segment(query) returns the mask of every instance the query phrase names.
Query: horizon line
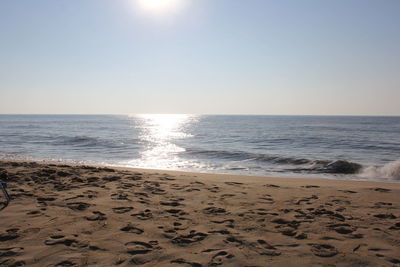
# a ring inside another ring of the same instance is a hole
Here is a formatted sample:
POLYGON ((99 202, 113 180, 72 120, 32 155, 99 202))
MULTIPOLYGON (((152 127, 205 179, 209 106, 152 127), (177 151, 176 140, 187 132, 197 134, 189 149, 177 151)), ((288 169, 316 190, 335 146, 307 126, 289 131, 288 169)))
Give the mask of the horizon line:
POLYGON ((0 115, 53 115, 57 116, 67 115, 73 116, 74 115, 78 116, 80 115, 93 116, 100 115, 119 116, 146 115, 150 114, 155 115, 194 115, 203 116, 207 115, 214 116, 212 115, 219 116, 308 116, 331 117, 400 117, 400 115, 393 115, 359 114, 270 114, 248 113, 241 113, 243 114, 237 113, 0 113, 0 115))

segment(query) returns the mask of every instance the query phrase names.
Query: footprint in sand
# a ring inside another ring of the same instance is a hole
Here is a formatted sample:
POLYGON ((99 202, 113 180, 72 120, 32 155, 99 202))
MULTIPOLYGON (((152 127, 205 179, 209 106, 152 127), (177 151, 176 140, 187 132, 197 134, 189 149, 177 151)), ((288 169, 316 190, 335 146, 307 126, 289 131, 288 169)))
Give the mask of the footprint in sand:
POLYGON ((197 185, 195 184, 200 185, 206 185, 202 182, 198 181, 195 181, 190 183, 191 184, 197 185))
POLYGON ((121 231, 137 234, 141 234, 145 231, 141 229, 134 226, 130 224, 128 224, 128 225, 120 229, 121 231))
POLYGON ((233 236, 231 236, 227 237, 224 241, 225 243, 232 244, 236 244, 234 245, 239 246, 243 244, 243 241, 240 240, 233 236))
POLYGON ((287 236, 294 237, 297 233, 294 229, 287 227, 283 227, 285 228, 281 228, 280 231, 281 234, 287 236))
POLYGON ((340 223, 342 224, 334 224, 327 226, 331 229, 337 232, 337 233, 344 234, 348 234, 352 233, 357 230, 357 228, 348 224, 344 223, 340 223))
POLYGON ((319 199, 318 196, 314 195, 313 195, 310 197, 303 198, 293 202, 295 205, 299 205, 303 203, 303 202, 308 205, 313 203, 310 201, 313 200, 319 199))
POLYGON ((181 205, 183 205, 176 201, 166 202, 165 202, 161 201, 163 202, 160 202, 160 205, 165 206, 167 206, 176 207, 181 205))
POLYGON ((167 209, 169 210, 164 210, 167 212, 174 215, 175 216, 182 216, 188 214, 188 213, 183 210, 179 209, 167 209))
POLYGON ((130 206, 128 207, 118 207, 112 208, 114 212, 118 214, 122 214, 130 211, 134 209, 134 208, 130 206))
POLYGON ((351 194, 354 194, 358 193, 358 192, 350 190, 338 190, 338 191, 351 194))
POLYGON ((196 188, 189 188, 185 190, 185 192, 189 192, 198 191, 202 191, 200 189, 196 188))
POLYGON ((230 198, 236 196, 235 194, 222 194, 220 198, 222 200, 227 199, 225 198, 230 198))
POLYGON ((108 176, 110 177, 105 177, 101 179, 106 182, 110 182, 117 181, 121 179, 121 177, 117 176, 108 176))
POLYGON ((42 215, 41 211, 39 210, 32 210, 34 211, 30 211, 25 214, 30 215, 39 215, 37 216, 42 215))
POLYGON ((63 171, 58 171, 57 174, 59 177, 67 177, 72 175, 73 174, 63 171))
POLYGON ((172 264, 183 264, 188 265, 192 267, 202 267, 202 265, 198 263, 194 262, 191 262, 181 258, 178 258, 180 259, 176 259, 169 262, 172 264))
POLYGON ((100 178, 96 177, 89 177, 88 179, 87 177, 87 182, 90 183, 97 183, 100 178))
POLYGON ((159 179, 163 181, 172 181, 177 180, 175 178, 167 177, 160 177, 159 179))
POLYGON ((394 223, 396 224, 392 226, 388 229, 393 230, 400 230, 400 222, 396 222, 398 223, 394 223))
POLYGON ((192 243, 198 242, 203 240, 209 235, 204 233, 203 233, 192 230, 189 234, 185 235, 180 235, 172 239, 172 243, 180 245, 186 245, 192 243))
POLYGON ((270 222, 277 224, 279 224, 274 228, 280 228, 281 226, 282 225, 290 227, 294 229, 297 229, 299 227, 300 223, 299 221, 293 220, 292 221, 281 218, 276 218, 278 219, 274 219, 270 222))
POLYGON ((146 254, 152 252, 153 250, 154 249, 152 244, 144 242, 138 241, 132 241, 125 244, 125 245, 127 248, 127 253, 131 255, 146 254))
POLYGON ((92 211, 93 215, 89 216, 85 216, 86 219, 90 221, 100 221, 105 220, 107 219, 106 214, 103 213, 99 211, 92 211))
POLYGON ((85 183, 85 181, 80 178, 76 177, 75 177, 71 179, 71 182, 74 183, 85 183))
POLYGON ((139 175, 131 176, 126 177, 126 179, 134 181, 138 181, 144 179, 141 177, 139 177, 143 174, 137 174, 139 175))
POLYGON ((64 260, 60 262, 53 266, 57 267, 61 266, 60 267, 77 266, 77 264, 72 261, 68 260, 64 260))
POLYGON ((261 208, 259 209, 251 210, 251 212, 253 212, 259 215, 263 215, 261 216, 267 215, 270 213, 266 211, 268 210, 267 209, 261 208))
POLYGON ((210 207, 206 208, 202 211, 206 214, 222 214, 228 212, 225 209, 216 207, 210 207))
POLYGON ((26 264, 25 261, 19 261, 12 259, 7 259, 5 260, 0 262, 1 266, 24 266, 26 264))
POLYGON ((400 264, 400 259, 394 258, 387 258, 388 261, 394 264, 400 264))
POLYGON ((207 232, 210 234, 220 234, 225 235, 229 235, 232 233, 228 230, 225 229, 221 230, 217 230, 207 232))
POLYGON ((344 221, 345 219, 346 218, 342 215, 340 213, 325 209, 326 208, 320 208, 315 210, 314 211, 313 209, 312 214, 317 216, 326 215, 327 215, 333 219, 338 219, 336 220, 344 221))
POLYGON ((116 188, 121 189, 129 189, 133 187, 137 187, 139 186, 138 184, 126 183, 122 183, 121 185, 116 188))
POLYGON ((0 248, 0 258, 7 257, 13 257, 21 255, 24 249, 23 247, 12 247, 8 248, 0 248))
POLYGON ((153 216, 152 212, 148 209, 147 209, 142 212, 137 213, 129 215, 135 217, 138 219, 143 220, 148 220, 153 218, 153 216))
POLYGON ((97 191, 91 190, 87 190, 83 192, 84 196, 90 199, 95 198, 97 197, 98 193, 97 191))
POLYGON ((259 239, 256 243, 251 243, 251 245, 255 250, 255 251, 261 255, 274 256, 280 256, 281 254, 282 253, 278 251, 276 247, 268 243, 267 241, 259 239))
POLYGON ((210 188, 206 188, 207 190, 213 193, 219 193, 221 191, 219 187, 218 186, 214 186, 210 188))
POLYGON ((189 185, 173 184, 171 184, 170 187, 172 190, 181 190, 185 189, 189 187, 189 185))
POLYGON ((272 184, 268 184, 264 185, 264 186, 272 188, 280 188, 280 186, 272 184))
POLYGON ((301 187, 305 188, 320 188, 320 186, 312 185, 306 185, 301 187))
POLYGON ((18 233, 19 229, 17 228, 12 228, 7 230, 6 229, 6 233, 0 234, 0 242, 5 242, 7 241, 16 239, 20 237, 20 235, 18 233))
POLYGON ((380 219, 396 219, 397 217, 391 213, 386 213, 388 214, 377 214, 373 216, 380 219))
POLYGON ((138 197, 144 197, 148 198, 149 197, 147 193, 141 192, 135 192, 134 195, 138 197))
POLYGON ((54 201, 57 199, 54 197, 39 197, 35 199, 39 202, 54 201))
POLYGON ((128 194, 127 194, 123 192, 117 192, 119 193, 115 193, 111 194, 111 199, 114 200, 131 200, 129 199, 128 198, 128 194))
POLYGON ((374 208, 385 208, 392 207, 393 203, 387 202, 376 202, 373 207, 374 208))
POLYGON ((225 182, 225 184, 233 186, 238 186, 243 185, 243 183, 237 182, 225 182))
POLYGON ((275 202, 272 197, 268 194, 264 194, 263 196, 258 199, 260 199, 266 201, 268 202, 265 204, 271 204, 275 202))
POLYGON ((44 243, 49 246, 58 245, 64 245, 70 247, 70 246, 75 247, 79 247, 84 248, 82 247, 87 247, 88 245, 75 239, 71 238, 65 238, 64 236, 60 235, 53 235, 55 236, 51 236, 48 240, 47 238, 44 243))
POLYGON ((380 187, 376 188, 371 188, 371 190, 379 192, 383 192, 386 193, 392 191, 390 189, 382 188, 378 188, 380 187))
POLYGON ((155 187, 150 187, 148 186, 144 189, 147 191, 151 193, 151 194, 158 195, 163 195, 167 193, 165 190, 155 187))
POLYGON ((353 252, 354 252, 358 251, 361 247, 366 246, 368 245, 366 244, 360 244, 356 246, 353 250, 353 252))
POLYGON ((92 205, 87 203, 81 202, 75 202, 71 203, 67 203, 66 206, 72 210, 77 211, 83 211, 87 209, 87 208, 91 206, 92 205))
POLYGON ((229 253, 225 251, 221 251, 212 256, 211 260, 208 265, 209 266, 215 266, 222 265, 226 259, 231 259, 235 257, 234 255, 229 253))
POLYGON ((226 226, 230 228, 234 228, 234 222, 236 222, 232 219, 226 219, 224 220, 219 220, 221 221, 215 220, 216 221, 211 221, 212 223, 221 224, 226 224, 226 226))
POLYGON ((313 254, 319 257, 332 257, 337 255, 338 253, 337 249, 333 246, 328 244, 307 244, 311 246, 311 250, 313 254))

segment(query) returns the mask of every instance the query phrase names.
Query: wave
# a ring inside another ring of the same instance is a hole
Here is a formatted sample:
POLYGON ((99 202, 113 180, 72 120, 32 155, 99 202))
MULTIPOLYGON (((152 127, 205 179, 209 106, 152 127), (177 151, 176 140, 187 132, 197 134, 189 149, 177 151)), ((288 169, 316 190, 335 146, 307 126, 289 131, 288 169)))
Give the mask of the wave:
POLYGON ((191 154, 197 156, 203 155, 210 158, 233 160, 241 162, 246 162, 253 161, 263 163, 267 163, 279 165, 285 165, 285 171, 316 173, 339 174, 355 174, 359 173, 363 166, 361 164, 344 160, 339 160, 335 159, 329 160, 318 160, 302 158, 283 157, 279 156, 269 155, 238 151, 229 151, 207 150, 192 150, 186 150, 186 154, 191 154), (290 167, 291 164, 297 167, 290 167))
POLYGON ((88 147, 92 147, 101 146, 102 141, 98 138, 86 136, 58 136, 53 139, 53 140, 52 144, 58 146, 56 145, 69 146, 88 147))
POLYGON ((398 160, 393 162, 386 164, 382 166, 369 166, 362 169, 358 176, 362 178, 374 178, 385 179, 400 180, 400 160, 398 160))
POLYGON ((363 167, 361 164, 344 160, 314 160, 309 164, 301 168, 289 169, 294 172, 307 172, 318 173, 339 174, 358 174, 363 167))
MULTIPOLYGON (((82 136, 58 136, 54 138, 51 138, 52 142, 51 143, 56 146, 69 146, 85 148, 123 148, 127 146, 124 142, 116 141, 117 140, 103 139, 98 137, 82 136)), ((136 140, 134 140, 129 140, 129 142, 132 142, 136 140)))
POLYGON ((286 169, 286 171, 299 172, 323 173, 332 174, 350 174, 355 175, 356 178, 366 179, 389 180, 400 181, 400 160, 388 163, 382 166, 364 166, 358 163, 341 160, 330 161, 322 160, 316 160, 311 164, 302 168, 298 168, 286 169))
POLYGON ((340 159, 332 159, 328 160, 324 159, 318 159, 296 158, 246 152, 238 151, 203 150, 189 150, 184 153, 192 154, 196 156, 199 156, 203 155, 209 158, 233 160, 240 162, 252 162, 250 161, 278 165, 284 165, 280 167, 268 167, 269 170, 275 171, 278 169, 282 172, 321 174, 346 175, 353 175, 357 178, 370 179, 377 179, 400 180, 400 160, 395 161, 382 166, 365 166, 359 163, 340 159))
POLYGON ((306 164, 311 162, 311 160, 302 158, 297 158, 274 156, 270 155, 239 151, 234 151, 212 150, 201 150, 187 149, 185 153, 191 155, 199 156, 203 155, 208 158, 227 159, 237 161, 253 161, 268 162, 280 164, 290 164, 297 165, 306 164))

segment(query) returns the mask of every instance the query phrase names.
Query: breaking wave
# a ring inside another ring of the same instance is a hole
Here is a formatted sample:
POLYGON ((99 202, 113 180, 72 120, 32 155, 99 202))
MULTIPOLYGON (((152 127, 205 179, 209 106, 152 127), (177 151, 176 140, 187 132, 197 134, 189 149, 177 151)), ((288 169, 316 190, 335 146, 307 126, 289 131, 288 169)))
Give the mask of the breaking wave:
POLYGON ((381 179, 400 180, 400 160, 395 161, 382 166, 370 166, 363 168, 359 175, 358 176, 362 178, 364 178, 377 179, 375 178, 381 179))
POLYGON ((311 162, 312 163, 300 168, 291 169, 291 171, 296 172, 304 172, 317 173, 338 174, 358 174, 363 167, 360 163, 351 162, 343 160, 334 160, 330 161, 326 160, 316 160, 311 162))
POLYGON ((197 156, 202 155, 209 158, 232 160, 243 162, 254 161, 261 163, 264 163, 278 165, 285 165, 285 170, 300 173, 311 173, 344 174, 354 174, 359 173, 363 166, 357 163, 344 160, 315 160, 303 158, 298 158, 274 156, 270 155, 236 151, 201 150, 189 150, 185 152, 197 156))

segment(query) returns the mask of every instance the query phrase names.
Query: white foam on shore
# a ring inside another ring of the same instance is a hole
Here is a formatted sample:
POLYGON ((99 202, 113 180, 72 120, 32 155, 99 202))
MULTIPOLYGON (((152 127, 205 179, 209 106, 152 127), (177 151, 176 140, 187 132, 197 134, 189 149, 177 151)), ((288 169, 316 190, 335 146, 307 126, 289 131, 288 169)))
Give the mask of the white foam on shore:
POLYGON ((398 160, 393 162, 386 164, 382 166, 371 166, 363 168, 361 172, 357 175, 361 178, 376 179, 377 179, 400 180, 400 160, 398 160))

